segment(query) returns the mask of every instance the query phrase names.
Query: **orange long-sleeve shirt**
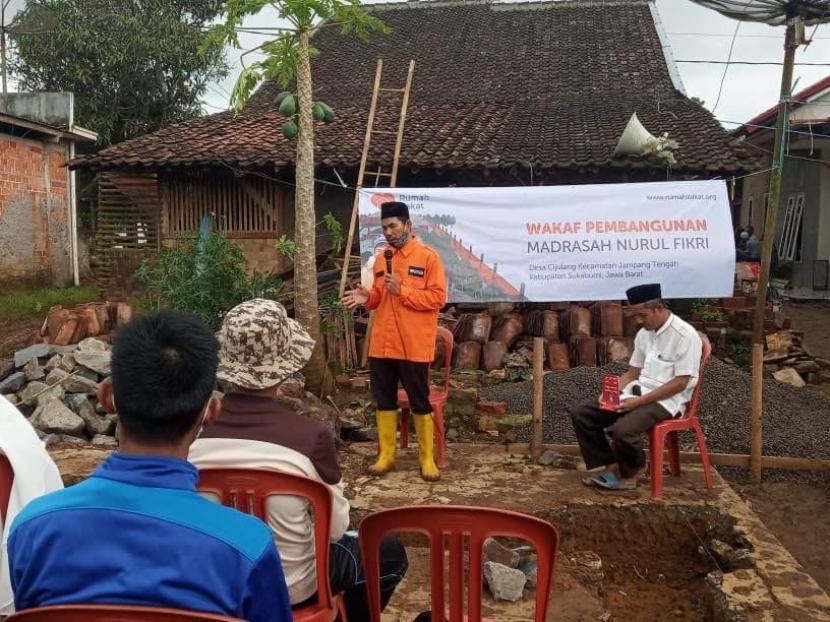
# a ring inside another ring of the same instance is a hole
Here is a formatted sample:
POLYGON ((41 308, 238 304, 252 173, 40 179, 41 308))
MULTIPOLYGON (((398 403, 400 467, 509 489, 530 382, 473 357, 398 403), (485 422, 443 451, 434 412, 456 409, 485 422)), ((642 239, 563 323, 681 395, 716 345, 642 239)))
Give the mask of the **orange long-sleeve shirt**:
POLYGON ((374 282, 365 308, 376 311, 370 339, 369 357, 401 359, 416 362, 432 362, 434 357, 438 312, 446 304, 447 286, 443 265, 437 252, 413 237, 402 249, 393 249, 392 273, 401 283, 401 293, 398 297, 388 292, 385 285, 386 261, 381 251, 376 258, 374 265, 374 282))

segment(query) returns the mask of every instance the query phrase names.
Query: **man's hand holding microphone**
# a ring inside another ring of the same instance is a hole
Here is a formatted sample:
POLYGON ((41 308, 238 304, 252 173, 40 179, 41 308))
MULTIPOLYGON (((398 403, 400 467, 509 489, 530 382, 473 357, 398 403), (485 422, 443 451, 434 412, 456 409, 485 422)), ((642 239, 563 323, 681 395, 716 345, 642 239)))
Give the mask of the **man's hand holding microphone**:
MULTIPOLYGON (((345 293, 340 302, 348 309, 353 309, 366 303, 369 297, 369 290, 361 284, 358 287, 345 293)), ((392 266, 393 251, 387 248, 384 252, 386 266, 385 283, 387 291, 394 296, 399 296, 401 293, 401 282, 393 275, 392 266)))

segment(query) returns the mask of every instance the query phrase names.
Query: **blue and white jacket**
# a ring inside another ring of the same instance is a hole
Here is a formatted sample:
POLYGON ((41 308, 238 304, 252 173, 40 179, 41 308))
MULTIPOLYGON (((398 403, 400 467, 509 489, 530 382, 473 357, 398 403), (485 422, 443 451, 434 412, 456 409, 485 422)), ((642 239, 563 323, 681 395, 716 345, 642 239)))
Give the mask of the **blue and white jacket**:
POLYGON ((199 473, 192 464, 176 458, 141 456, 114 453, 96 469, 92 477, 74 486, 39 498, 27 505, 13 523, 7 545, 16 610, 62 604, 122 604, 179 608, 237 617, 254 622, 290 622, 292 618, 290 603, 278 553, 268 527, 257 519, 206 500, 195 491, 199 473))

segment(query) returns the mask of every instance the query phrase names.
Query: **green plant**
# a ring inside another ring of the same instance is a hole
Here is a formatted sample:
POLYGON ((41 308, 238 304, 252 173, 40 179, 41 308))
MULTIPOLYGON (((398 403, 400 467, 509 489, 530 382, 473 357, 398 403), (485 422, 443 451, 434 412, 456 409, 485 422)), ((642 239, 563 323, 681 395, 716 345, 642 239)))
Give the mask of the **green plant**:
MULTIPOLYGON (((341 224, 331 212, 327 212, 320 223, 317 223, 317 227, 325 226, 332 241, 332 246, 338 254, 342 249, 344 241, 343 229, 341 224)), ((284 234, 275 242, 275 248, 285 257, 293 261, 296 255, 297 249, 297 245, 295 240, 284 234)))
POLYGON ((241 248, 220 234, 214 234, 204 240, 182 237, 171 248, 163 249, 154 261, 145 261, 136 273, 137 278, 146 288, 146 299, 143 308, 150 310, 167 308, 191 312, 198 316, 212 329, 218 329, 225 314, 233 307, 241 302, 256 297, 277 298, 283 284, 275 277, 255 272, 250 275, 246 273, 247 263, 241 248))
POLYGON ((293 239, 284 234, 275 242, 275 248, 286 258, 293 261, 297 251, 296 243, 293 239))
POLYGON ((723 322, 728 320, 728 316, 721 311, 715 308, 706 308, 701 311, 700 320, 705 323, 723 322))
POLYGON ((320 327, 323 334, 332 336, 338 338, 343 335, 344 319, 352 314, 346 308, 342 306, 336 292, 325 296, 321 299, 319 307, 321 318, 321 322, 320 327))
POLYGON ((335 251, 339 253, 342 249, 343 243, 344 242, 343 229, 341 224, 331 212, 327 212, 323 218, 323 223, 326 227, 332 239, 332 245, 335 251))
POLYGON ((506 380, 516 382, 523 381, 531 381, 533 376, 532 367, 528 365, 529 366, 513 367, 509 367, 505 369, 506 375, 506 380))
POLYGON ((704 298, 698 298, 693 301, 692 306, 692 312, 696 313, 704 311, 706 308, 714 306, 718 302, 714 299, 704 298))
POLYGON ((729 356, 736 365, 740 367, 749 367, 751 360, 751 346, 745 342, 734 342, 731 347, 730 355, 729 356))

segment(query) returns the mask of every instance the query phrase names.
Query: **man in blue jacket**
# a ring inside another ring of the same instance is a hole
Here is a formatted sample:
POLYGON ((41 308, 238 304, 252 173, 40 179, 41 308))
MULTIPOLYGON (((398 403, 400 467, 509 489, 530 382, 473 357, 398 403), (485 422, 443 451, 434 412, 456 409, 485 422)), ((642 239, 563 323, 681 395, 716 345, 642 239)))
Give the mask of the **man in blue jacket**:
POLYGON ((199 471, 186 460, 191 442, 195 439, 205 418, 218 412, 218 403, 212 399, 219 350, 214 335, 193 316, 166 312, 132 321, 117 333, 112 354, 112 378, 99 387, 99 399, 107 408, 118 412, 120 449, 99 466, 90 478, 72 487, 41 497, 24 508, 13 524, 8 546, 12 584, 17 609, 66 604, 119 604, 178 608, 232 616, 255 622, 288 622, 292 619, 289 599, 279 557, 270 531, 260 520, 203 499, 196 491, 199 471))

